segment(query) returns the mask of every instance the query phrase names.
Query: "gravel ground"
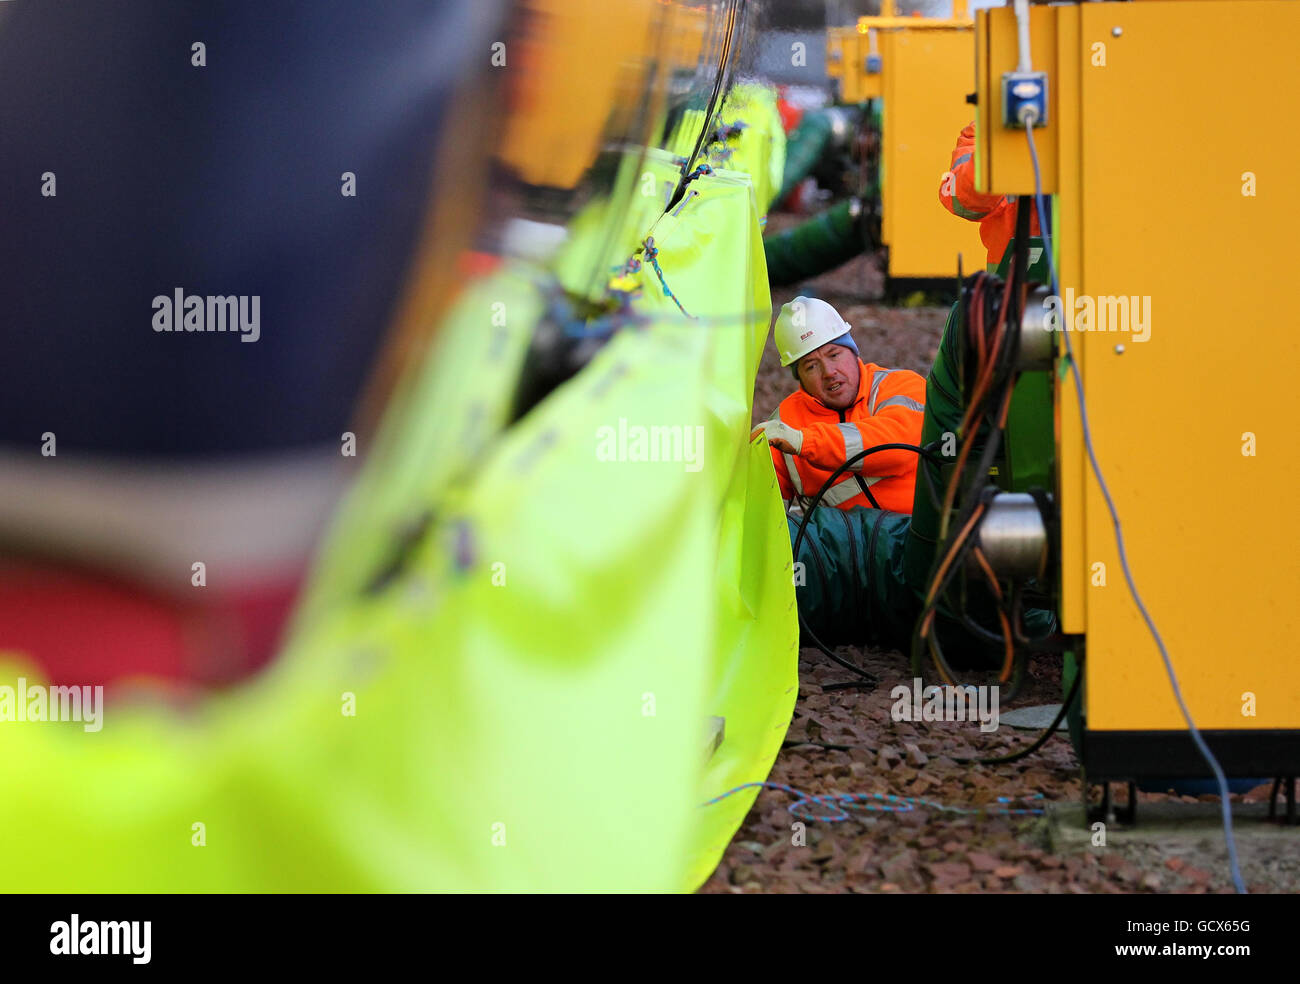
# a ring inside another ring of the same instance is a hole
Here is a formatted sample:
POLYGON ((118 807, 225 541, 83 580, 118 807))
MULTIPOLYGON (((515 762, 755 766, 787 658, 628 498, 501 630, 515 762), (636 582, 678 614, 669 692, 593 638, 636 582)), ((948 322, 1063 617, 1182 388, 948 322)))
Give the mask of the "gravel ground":
MULTIPOLYGON (((853 812, 841 822, 805 820, 802 844, 787 792, 764 789, 702 892, 710 893, 809 893, 868 892, 1199 893, 1231 891, 1221 838, 1211 823, 1202 839, 1163 842, 1160 838, 1095 848, 1086 839, 1053 837, 1043 816, 999 814, 1006 807, 1034 810, 1079 803, 1082 792, 1073 749, 1063 732, 1026 760, 995 766, 958 763, 955 757, 1004 755, 1030 743, 1037 734, 1003 725, 994 733, 981 733, 973 722, 894 722, 890 689, 911 683, 905 658, 896 652, 837 650, 880 679, 876 689, 822 692, 827 683, 845 680, 847 673, 810 648, 801 652, 799 697, 787 741, 768 780, 808 793, 875 793, 924 800, 950 809, 920 804, 905 812, 853 812), (999 796, 1016 800, 1002 807, 999 796)), ((1252 892, 1300 892, 1300 855, 1276 851, 1276 844, 1248 845, 1243 832, 1259 820, 1237 820, 1245 880, 1252 892)), ((1016 707, 1060 701, 1060 666, 1058 657, 1038 661, 1016 707)), ((1138 833, 1146 804, 1180 799, 1170 794, 1139 794, 1138 833)), ((1267 802, 1268 786, 1261 786, 1243 797, 1249 803, 1267 802)))
MULTIPOLYGON (((1098 849, 1084 839, 1072 846, 1053 836, 1043 815, 999 813, 1006 808, 1033 810, 1080 803, 1081 791, 1077 762, 1064 732, 1027 759, 1004 765, 967 765, 953 757, 1004 754, 1028 744, 1037 734, 1002 725, 996 732, 982 734, 973 722, 894 722, 890 689, 912 683, 906 658, 898 652, 841 648, 838 653, 873 673, 880 681, 875 690, 822 690, 826 684, 846 679, 847 673, 812 648, 801 652, 799 698, 786 743, 768 779, 808 793, 873 793, 920 799, 952 809, 920 804, 904 812, 853 811, 844 822, 805 820, 802 835, 789 809, 791 795, 764 789, 702 892, 1020 892, 1053 893, 1231 891, 1220 836, 1207 836, 1202 843, 1162 845, 1159 839, 1098 849), (999 806, 998 797, 1021 798, 999 806)), ((773 313, 799 293, 813 293, 836 306, 850 324, 865 361, 928 373, 948 309, 935 307, 893 308, 880 305, 882 279, 873 258, 861 257, 800 287, 773 290, 773 313)), ((1252 891, 1300 891, 1300 856, 1283 865, 1273 849, 1242 850, 1244 875, 1252 891)), ((781 368, 770 335, 756 385, 754 420, 766 418, 794 385, 788 371, 781 368)), ((1037 660, 1015 707, 1060 702, 1060 656, 1037 660)), ((1144 804, 1179 799, 1168 794, 1139 794, 1139 832, 1144 804)), ((1267 785, 1244 796, 1246 802, 1267 801, 1267 785)), ((774 216, 768 227, 779 229, 789 218, 774 216)))

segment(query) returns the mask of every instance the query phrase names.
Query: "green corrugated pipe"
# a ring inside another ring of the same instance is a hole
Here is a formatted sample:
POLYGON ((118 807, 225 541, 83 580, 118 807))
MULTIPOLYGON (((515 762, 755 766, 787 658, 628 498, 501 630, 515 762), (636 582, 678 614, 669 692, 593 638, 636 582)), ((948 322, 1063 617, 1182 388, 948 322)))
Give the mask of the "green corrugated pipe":
POLYGON ((832 119, 826 111, 811 111, 805 113, 799 125, 787 138, 786 155, 781 188, 774 202, 781 203, 793 190, 817 165, 827 148, 833 129, 832 119))
MULTIPOLYGON (((865 507, 840 508, 819 506, 806 526, 797 559, 802 564, 795 576, 798 611, 815 636, 828 646, 859 645, 864 642, 902 649, 907 645, 919 605, 902 574, 903 549, 909 523, 909 516, 865 507)), ((792 546, 797 536, 799 520, 787 517, 792 546)))
POLYGON ((769 278, 771 285, 793 284, 832 269, 860 254, 868 246, 862 219, 863 213, 862 202, 852 197, 790 230, 763 238, 769 278))

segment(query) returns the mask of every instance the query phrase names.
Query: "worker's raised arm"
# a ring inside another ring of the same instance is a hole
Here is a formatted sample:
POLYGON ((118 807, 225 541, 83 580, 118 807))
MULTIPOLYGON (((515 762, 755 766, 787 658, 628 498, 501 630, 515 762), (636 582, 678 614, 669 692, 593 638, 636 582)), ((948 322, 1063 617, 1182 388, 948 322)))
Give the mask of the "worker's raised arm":
POLYGON ((952 152, 950 168, 941 179, 939 197, 945 208, 958 217, 974 221, 980 221, 1004 201, 1004 196, 978 193, 975 189, 975 126, 973 121, 963 129, 952 152))

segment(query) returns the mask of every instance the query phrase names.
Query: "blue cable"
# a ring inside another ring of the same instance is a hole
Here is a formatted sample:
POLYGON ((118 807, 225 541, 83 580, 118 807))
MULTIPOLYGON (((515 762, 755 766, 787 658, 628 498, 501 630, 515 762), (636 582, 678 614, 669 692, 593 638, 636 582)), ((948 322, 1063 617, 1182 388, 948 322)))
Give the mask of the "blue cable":
POLYGON ((644 257, 651 265, 662 286, 664 295, 672 299, 682 313, 689 318, 694 318, 685 309, 679 300, 668 287, 661 268, 658 262, 658 250, 651 235, 644 242, 644 257))
MULTIPOLYGON (((795 797, 795 801, 788 806, 788 811, 798 819, 825 822, 843 822, 851 819, 850 809, 872 812, 902 813, 911 812, 921 806, 944 812, 968 815, 987 813, 998 815, 1042 815, 1044 810, 1036 808, 971 809, 950 806, 922 798, 898 796, 880 793, 810 794, 784 784, 769 782, 749 782, 733 788, 701 805, 710 806, 746 789, 755 787, 779 790, 795 797), (839 815, 827 815, 808 812, 803 808, 804 804, 837 810, 839 815)), ((1021 800, 1042 800, 1042 793, 1024 797, 998 797, 996 802, 1006 804, 1021 800)))
MULTIPOLYGON (((1101 471, 1093 444, 1080 373, 1074 356, 1070 329, 1062 323, 1062 331, 1065 337, 1069 367, 1073 375, 1084 440, 1093 473, 1103 494, 1112 521, 1122 569, 1131 595, 1159 650, 1175 697, 1194 742, 1203 758, 1212 770, 1220 790, 1222 821, 1234 886, 1239 895, 1247 893, 1239 868, 1226 778, 1220 765, 1193 722, 1163 640, 1141 598, 1130 570, 1117 510, 1101 471)), ((1035 203, 1049 268, 1053 295, 1059 298, 1060 294, 1043 199, 1041 173, 1030 121, 1026 121, 1026 131, 1035 177, 1035 203)))

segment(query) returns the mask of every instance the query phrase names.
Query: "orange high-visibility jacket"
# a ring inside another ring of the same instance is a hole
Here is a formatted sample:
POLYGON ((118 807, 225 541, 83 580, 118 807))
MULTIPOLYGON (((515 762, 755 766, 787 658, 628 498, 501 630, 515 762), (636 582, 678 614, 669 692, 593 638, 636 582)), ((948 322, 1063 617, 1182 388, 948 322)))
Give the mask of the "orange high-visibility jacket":
MULTIPOLYGON (((796 457, 771 448, 783 499, 806 507, 833 471, 855 453, 880 444, 895 443, 919 444, 922 432, 926 384, 923 377, 909 370, 892 370, 860 361, 861 380, 855 403, 844 411, 829 409, 801 388, 782 402, 772 417, 802 432, 802 454, 796 457)), ((867 486, 882 509, 911 514, 918 456, 909 450, 887 450, 868 455, 846 471, 820 502, 824 505, 844 508, 872 505, 862 490, 867 486)))
MULTIPOLYGON (((954 180, 950 180, 946 173, 940 184, 940 199, 946 209, 958 217, 979 222, 981 239, 987 250, 987 263, 989 271, 996 269, 1014 235, 1017 215, 1015 203, 1003 195, 980 194, 975 189, 975 125, 972 121, 962 131, 952 152, 950 170, 954 180)), ((1038 236, 1040 232, 1036 213, 1030 212, 1030 236, 1038 236)))

